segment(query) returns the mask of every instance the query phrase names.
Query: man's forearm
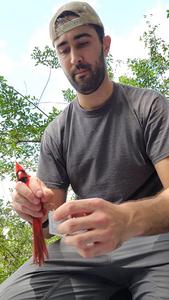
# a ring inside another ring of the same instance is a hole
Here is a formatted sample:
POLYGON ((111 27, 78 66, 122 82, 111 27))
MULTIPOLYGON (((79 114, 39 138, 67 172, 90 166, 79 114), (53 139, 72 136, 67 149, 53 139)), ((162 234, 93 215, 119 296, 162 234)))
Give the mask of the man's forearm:
POLYGON ((128 238, 136 236, 152 235, 161 233, 165 233, 169 231, 169 188, 156 195, 156 196, 143 199, 135 201, 130 201, 126 203, 120 204, 128 214, 128 224, 125 225, 129 234, 128 238))

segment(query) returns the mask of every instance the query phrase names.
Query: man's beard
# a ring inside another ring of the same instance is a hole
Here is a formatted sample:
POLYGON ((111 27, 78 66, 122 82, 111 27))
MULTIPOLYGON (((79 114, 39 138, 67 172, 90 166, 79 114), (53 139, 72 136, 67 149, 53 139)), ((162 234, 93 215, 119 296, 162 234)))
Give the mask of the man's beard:
POLYGON ((98 89, 102 83, 105 77, 105 73, 106 69, 105 59, 102 51, 99 57, 94 66, 87 64, 80 63, 75 66, 72 70, 71 74, 66 76, 71 84, 75 89, 78 92, 82 94, 87 95, 92 93, 98 89), (78 74, 79 69, 81 71, 86 71, 85 75, 78 74))

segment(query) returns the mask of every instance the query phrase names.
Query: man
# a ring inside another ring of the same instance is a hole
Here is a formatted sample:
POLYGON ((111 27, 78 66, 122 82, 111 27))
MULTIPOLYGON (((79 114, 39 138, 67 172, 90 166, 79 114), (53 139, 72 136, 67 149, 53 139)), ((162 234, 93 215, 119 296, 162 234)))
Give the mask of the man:
POLYGON ((169 299, 169 157, 169 105, 165 98, 157 92, 118 84, 109 80, 105 60, 110 48, 110 37, 104 35, 104 30, 102 22, 94 10, 86 2, 70 2, 59 9, 52 19, 50 25, 50 35, 62 68, 65 74, 77 92, 77 98, 48 126, 43 136, 38 171, 38 178, 32 178, 30 182, 30 189, 19 181, 16 185, 16 191, 13 196, 13 206, 20 216, 31 223, 34 216, 43 218, 44 234, 49 237, 47 215, 48 209, 55 208, 54 219, 60 222, 56 230, 65 237, 58 242, 49 247, 49 256, 44 265, 40 267, 31 263, 31 260, 15 273, 0 288, 0 299, 8 300, 39 299, 95 299, 99 300, 110 299, 118 299, 117 292, 127 287, 134 300, 169 299), (70 184, 77 196, 77 201, 65 202, 67 190, 70 184), (41 201, 47 209, 46 213, 42 214, 41 201))

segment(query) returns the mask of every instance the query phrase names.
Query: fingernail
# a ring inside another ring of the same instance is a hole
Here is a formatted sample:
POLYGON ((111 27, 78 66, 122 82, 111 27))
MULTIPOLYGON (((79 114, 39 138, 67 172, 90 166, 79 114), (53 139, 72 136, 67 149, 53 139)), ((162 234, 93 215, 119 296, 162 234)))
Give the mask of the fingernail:
POLYGON ((42 191, 38 190, 36 193, 36 196, 39 198, 41 198, 43 195, 42 191))
POLYGON ((34 202, 35 204, 39 204, 40 203, 40 199, 36 198, 34 198, 34 202))

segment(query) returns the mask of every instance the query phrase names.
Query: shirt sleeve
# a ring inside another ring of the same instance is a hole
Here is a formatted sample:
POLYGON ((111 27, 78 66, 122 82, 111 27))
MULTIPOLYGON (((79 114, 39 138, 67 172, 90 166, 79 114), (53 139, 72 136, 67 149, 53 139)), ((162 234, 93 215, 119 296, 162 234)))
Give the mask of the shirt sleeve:
POLYGON ((155 94, 158 96, 152 102, 150 107, 149 108, 146 112, 146 117, 144 121, 144 136, 146 148, 146 151, 148 156, 153 163, 154 164, 163 159, 169 156, 169 102, 166 98, 159 94, 155 94))
POLYGON ((59 188, 67 190, 68 187, 70 182, 69 183, 69 178, 67 174, 66 168, 66 164, 63 157, 61 142, 60 141, 58 135, 57 135, 55 140, 55 133, 53 136, 50 131, 51 130, 46 129, 44 133, 41 143, 40 155, 39 159, 37 175, 49 188, 59 188))

